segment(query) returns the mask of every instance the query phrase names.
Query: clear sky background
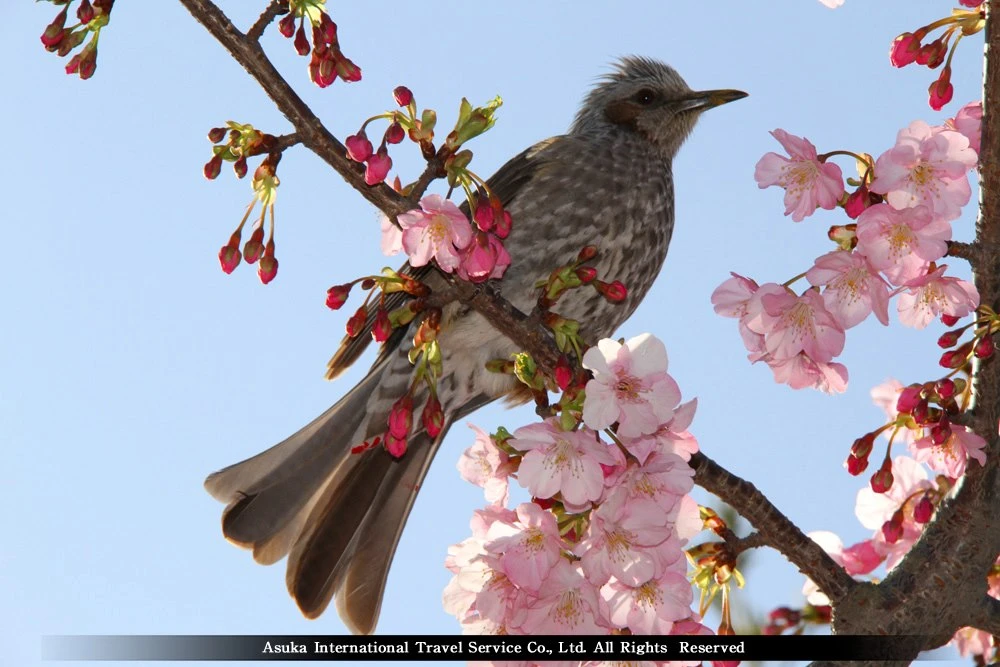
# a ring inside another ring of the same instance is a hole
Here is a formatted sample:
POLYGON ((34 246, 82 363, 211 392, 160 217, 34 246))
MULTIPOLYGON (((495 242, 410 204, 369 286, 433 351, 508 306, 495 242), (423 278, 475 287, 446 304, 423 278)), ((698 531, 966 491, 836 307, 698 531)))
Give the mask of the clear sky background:
MULTIPOLYGON (((37 37, 56 12, 49 3, 8 3, 0 32, 5 156, 0 164, 4 195, 0 303, 0 435, 2 439, 0 577, 1 664, 26 665, 39 661, 39 635, 104 633, 339 634, 346 630, 332 611, 312 623, 302 618, 284 588, 284 564, 263 568, 220 536, 220 505, 201 489, 206 474, 279 442, 330 405, 360 376, 362 365, 331 385, 322 376, 349 314, 324 308, 325 289, 394 262, 379 254, 376 211, 314 156, 299 147, 284 154, 277 210, 278 278, 266 287, 246 265, 226 277, 216 259, 250 199, 249 181, 237 181, 227 169, 212 183, 200 173, 211 152, 206 130, 231 118, 277 134, 291 129, 258 87, 177 2, 120 2, 102 39, 97 74, 88 83, 63 74, 64 61, 44 51, 37 37)), ((272 27, 262 42, 311 106, 340 138, 354 132, 364 118, 392 106, 392 87, 403 83, 450 128, 462 95, 479 104, 499 93, 505 99, 495 129, 473 143, 475 170, 486 176, 525 146, 566 130, 585 92, 617 56, 637 53, 670 62, 694 88, 741 88, 751 97, 707 114, 675 162, 677 225, 666 266, 650 294, 619 335, 653 332, 666 342, 672 372, 686 396, 700 398, 693 430, 706 453, 755 484, 804 530, 833 529, 849 544, 869 536, 852 515, 856 493, 867 481, 848 476, 841 465, 854 438, 883 422, 867 392, 891 375, 907 382, 936 377, 938 323, 924 332, 869 321, 850 332, 842 359, 851 372, 848 393, 833 397, 776 385, 767 367, 748 365, 734 322, 714 316, 708 297, 730 270, 779 283, 808 268, 813 257, 830 250, 826 227, 847 221, 840 212, 822 212, 797 225, 782 216, 781 191, 757 189, 752 168, 763 153, 780 148, 767 132, 777 127, 810 138, 822 151, 844 148, 880 154, 914 118, 937 124, 980 94, 982 36, 963 44, 955 63, 955 102, 936 114, 924 101, 933 74, 923 68, 891 69, 886 55, 892 38, 950 12, 947 1, 850 1, 834 12, 815 2, 639 2, 329 3, 344 50, 365 71, 362 82, 319 90, 307 80, 306 63, 272 27)), ((413 511, 390 577, 378 632, 454 634, 459 626, 441 607, 446 548, 468 536, 468 518, 483 501, 480 490, 460 480, 454 464, 472 436, 458 425, 446 441, 413 511)), ((758 553, 737 603, 761 613, 780 604, 801 605, 802 576, 778 554, 758 553)), ((472 418, 486 430, 527 424, 533 413, 489 407, 472 418)), ((418 151, 409 142, 392 154, 404 182, 420 172, 418 151)), ((266 2, 222 2, 239 26, 248 27, 266 2)), ((956 239, 972 238, 972 206, 955 225, 956 239)))

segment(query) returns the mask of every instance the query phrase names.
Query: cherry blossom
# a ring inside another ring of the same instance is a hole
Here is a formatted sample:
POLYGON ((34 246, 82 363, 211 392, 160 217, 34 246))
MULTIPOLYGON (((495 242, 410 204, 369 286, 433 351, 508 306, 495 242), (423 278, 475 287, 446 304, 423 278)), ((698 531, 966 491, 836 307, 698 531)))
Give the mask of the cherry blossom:
POLYGON ((960 133, 968 139, 970 148, 979 153, 981 145, 981 129, 983 113, 981 101, 975 101, 966 105, 959 110, 955 117, 946 121, 945 127, 960 133))
POLYGON ((397 217, 402 229, 402 246, 409 258, 410 264, 415 267, 424 266, 434 259, 442 270, 449 273, 458 268, 460 261, 459 251, 470 243, 472 236, 471 225, 466 217, 452 201, 443 199, 440 195, 429 195, 420 200, 421 210, 414 210, 402 214, 397 217))
POLYGON ((814 388, 825 393, 843 393, 847 389, 848 375, 846 367, 842 364, 835 362, 817 362, 803 352, 790 359, 782 360, 771 360, 767 362, 773 373, 775 381, 782 384, 787 384, 793 389, 814 388))
POLYGON ((813 286, 826 286, 822 294, 825 307, 844 329, 857 325, 873 312, 882 325, 888 325, 888 312, 889 286, 872 268, 864 256, 856 252, 838 250, 819 257, 805 276, 813 286))
POLYGON ((472 240, 461 253, 461 259, 456 272, 462 279, 477 283, 490 279, 500 279, 510 264, 511 259, 500 239, 494 234, 483 232, 476 232, 472 240))
POLYGON ((612 579, 602 587, 601 594, 607 605, 609 618, 615 626, 628 628, 632 633, 641 635, 670 634, 674 622, 688 618, 691 613, 692 594, 691 586, 683 572, 668 570, 636 586, 630 586, 616 579, 612 579))
POLYGON ((949 221, 958 217, 962 207, 969 201, 971 193, 967 172, 976 166, 978 159, 976 152, 969 147, 969 139, 958 132, 931 128, 926 122, 917 120, 898 133, 896 145, 878 158, 875 169, 876 178, 871 185, 871 191, 884 195, 893 208, 900 209, 923 205, 929 208, 934 217, 949 221))
POLYGON ((978 291, 974 285, 967 281, 943 275, 948 265, 942 265, 932 271, 905 284, 907 291, 900 295, 897 304, 900 320, 905 325, 920 329, 925 327, 943 314, 961 318, 972 312, 978 307, 980 299, 978 291))
POLYGON ((598 591, 586 578, 578 564, 572 564, 562 557, 552 569, 546 579, 539 588, 535 599, 527 602, 526 608, 517 618, 518 630, 526 634, 540 634, 563 635, 582 634, 595 635, 608 634, 607 621, 603 621, 598 591))
POLYGON ((835 208, 844 190, 841 170, 836 164, 819 161, 815 146, 806 139, 792 135, 780 129, 770 132, 790 155, 789 159, 772 152, 766 154, 759 160, 755 168, 755 179, 761 189, 775 185, 785 188, 785 215, 791 215, 794 222, 799 222, 819 208, 830 210, 835 208))
POLYGON ((934 471, 956 479, 964 475, 969 458, 975 459, 981 466, 986 464, 985 443, 984 439, 963 425, 950 425, 951 433, 944 442, 937 444, 931 434, 919 439, 912 444, 911 449, 917 461, 925 463, 934 471))
POLYGON ((458 462, 458 470, 463 479, 484 489, 485 497, 488 502, 495 505, 506 506, 508 499, 508 455, 498 448, 491 437, 477 426, 470 423, 468 425, 475 433, 475 443, 465 451, 458 462))
POLYGON ((521 462, 518 475, 518 482, 537 498, 550 498, 560 493, 565 500, 575 505, 597 500, 601 495, 604 487, 604 479, 601 464, 612 465, 616 462, 607 445, 600 441, 594 432, 588 429, 576 431, 562 431, 552 420, 516 429, 509 444, 517 450, 526 452, 521 462))
MULTIPOLYGON (((891 378, 872 388, 870 394, 874 403, 885 412, 888 422, 896 422, 899 415, 897 405, 900 395, 905 387, 897 380, 891 378)), ((882 436, 887 439, 891 437, 895 441, 907 444, 912 443, 919 433, 910 429, 902 428, 893 437, 893 429, 888 429, 882 432, 882 436)))
POLYGON ((947 242, 951 237, 951 226, 943 219, 931 217, 931 211, 923 205, 898 211, 883 202, 867 209, 859 216, 857 223, 858 252, 865 256, 873 268, 883 271, 887 278, 895 284, 900 285, 923 275, 931 262, 943 257, 947 251, 947 242))
POLYGON ((515 522, 496 521, 490 527, 485 540, 484 548, 487 553, 496 557, 500 570, 518 587, 535 593, 561 557, 562 543, 555 517, 533 503, 521 503, 515 510, 517 517, 515 522))
POLYGON ((760 299, 764 309, 762 323, 765 328, 765 349, 777 361, 789 360, 803 352, 812 360, 818 363, 828 362, 842 351, 845 339, 844 330, 826 309, 821 295, 815 290, 808 290, 800 297, 788 290, 779 293, 767 294, 760 299))
POLYGON ((624 345, 612 339, 603 339, 585 352, 582 363, 584 367, 593 371, 594 378, 587 383, 583 414, 583 422, 595 430, 605 429, 618 421, 618 435, 627 438, 655 432, 663 424, 671 419, 681 397, 677 384, 666 372, 668 363, 666 351, 662 342, 648 333, 627 340, 624 345))

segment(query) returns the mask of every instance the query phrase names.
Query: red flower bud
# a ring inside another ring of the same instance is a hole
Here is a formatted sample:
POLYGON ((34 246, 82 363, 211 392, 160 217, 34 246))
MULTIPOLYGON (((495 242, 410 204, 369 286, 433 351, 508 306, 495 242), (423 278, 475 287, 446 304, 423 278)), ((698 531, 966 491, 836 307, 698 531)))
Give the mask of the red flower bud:
POLYGON ((867 459, 873 448, 875 435, 872 431, 859 438, 854 442, 851 448, 851 454, 857 457, 867 459))
POLYGON ((64 30, 65 23, 69 6, 67 5, 46 28, 40 38, 46 49, 51 50, 62 41, 66 34, 64 30))
POLYGON ((868 466, 869 460, 867 456, 863 457, 860 457, 850 454, 845 462, 845 466, 848 472, 853 476, 860 475, 868 466))
POLYGON ((941 110, 952 98, 954 93, 954 89, 950 80, 951 70, 947 65, 942 71, 940 77, 930 85, 928 90, 929 94, 929 105, 936 111, 941 110))
POLYGON ((239 264, 241 260, 241 255, 239 249, 239 245, 241 238, 241 230, 237 230, 231 237, 228 243, 220 249, 219 255, 219 259, 222 270, 227 274, 231 274, 239 264))
POLYGON ((347 300, 353 285, 349 282, 348 284, 336 285, 329 288, 327 292, 326 306, 333 310, 337 310, 342 307, 347 300))
POLYGON ((248 169, 247 160, 246 156, 242 156, 235 161, 233 166, 234 172, 237 177, 241 179, 245 177, 247 173, 248 169))
POLYGON ((974 353, 977 358, 984 359, 989 357, 994 353, 995 347, 993 340, 991 336, 985 336, 974 346, 974 353))
POLYGON ((390 433, 387 433, 384 442, 385 449, 395 458, 401 458, 405 453, 407 449, 407 437, 398 438, 390 433))
POLYGON ((335 45, 338 43, 337 36, 337 26, 326 12, 322 12, 320 18, 320 28, 324 42, 329 45, 335 45))
POLYGON ((554 506, 555 502, 552 498, 543 498, 533 497, 531 502, 535 504, 543 510, 547 510, 554 506))
POLYGON ((953 347, 958 343, 960 332, 958 331, 948 331, 941 335, 936 343, 940 346, 939 347, 947 349, 948 348, 953 347))
POLYGON ((865 185, 861 185, 850 195, 844 205, 845 212, 852 219, 856 219, 866 208, 870 206, 869 191, 865 185))
POLYGON ((293 13, 289 13, 278 22, 278 26, 280 34, 287 38, 291 38, 295 32, 295 21, 296 17, 293 13))
POLYGON ((954 326, 959 320, 959 318, 955 316, 947 314, 943 314, 940 319, 942 323, 946 326, 954 326))
POLYGON ((222 159, 221 155, 215 155, 204 165, 203 172, 205 177, 210 180, 217 178, 221 171, 222 159))
POLYGON ((400 107, 406 107, 413 101, 413 93, 405 86, 397 86, 393 91, 393 95, 396 102, 400 107))
POLYGON ((627 288, 619 281, 615 281, 611 283, 606 283, 599 280, 595 280, 590 284, 594 285, 598 292, 607 300, 612 303, 622 303, 627 297, 627 288))
POLYGON ((870 483, 872 490, 877 493, 884 493, 891 488, 894 480, 891 468, 891 462, 887 459, 880 469, 873 474, 870 483))
POLYGON ((355 82, 361 80, 362 76, 361 69, 349 59, 342 56, 336 63, 336 68, 338 76, 345 82, 355 82))
POLYGON ((488 198, 479 197, 473 214, 473 218, 478 227, 485 232, 489 231, 493 228, 494 218, 494 210, 488 198))
POLYGON ((348 157, 357 162, 362 163, 368 160, 373 154, 373 146, 363 130, 358 133, 359 134, 348 136, 345 141, 348 157))
POLYGON ((919 405, 922 400, 921 393, 923 389, 922 385, 916 384, 911 384, 902 390, 897 400, 897 411, 909 414, 919 405))
POLYGON ((554 370, 554 374, 556 383, 560 390, 564 391, 571 385, 573 378, 573 371, 569 364, 567 357, 563 355, 559 357, 557 364, 554 370))
POLYGON ((929 522, 934 512, 934 505, 927 494, 923 494, 914 507, 913 514, 915 522, 925 524, 929 522))
POLYGON ((907 32, 900 35, 895 39, 891 47, 890 54, 890 61, 893 66, 898 68, 913 63, 916 59, 921 47, 922 31, 919 30, 917 34, 907 32))
POLYGON ((402 126, 397 122, 392 122, 387 129, 384 136, 385 141, 389 144, 397 144, 403 141, 406 135, 402 126))
POLYGON ((956 387, 954 382, 948 378, 937 381, 935 388, 935 392, 943 399, 948 399, 954 397, 956 392, 956 387))
POLYGON ((243 254, 245 261, 251 264, 255 263, 261 256, 264 250, 263 238, 264 234, 262 225, 253 230, 250 238, 244 246, 243 254))
POLYGON ((902 520, 901 515, 899 521, 896 521, 896 514, 893 518, 885 522, 881 529, 884 537, 887 543, 894 544, 901 538, 903 533, 902 520))
POLYGON ((406 439, 410 432, 412 426, 413 408, 413 403, 411 395, 407 393, 397 400, 392 407, 387 423, 390 435, 400 439, 406 439))
POLYGON ((211 143, 216 144, 222 141, 225 137, 227 132, 227 128, 223 127, 211 128, 208 134, 208 138, 211 143))
POLYGON ((509 235, 512 225, 512 218, 508 210, 502 209, 502 214, 494 214, 494 225, 493 232, 499 239, 505 239, 509 235))
POLYGON ((588 266, 582 266, 575 269, 575 274, 580 281, 585 284, 589 283, 596 279, 597 273, 595 268, 588 266))
POLYGON ((392 165, 392 160, 383 146, 376 154, 369 157, 365 173, 365 183, 371 186, 384 181, 392 165))
POLYGON ((352 338, 358 336, 365 327, 367 320, 367 309, 363 304, 346 323, 346 335, 352 338))
POLYGON ((441 404, 436 397, 432 395, 428 398, 421 416, 422 423, 427 433, 430 437, 435 438, 440 434, 444 424, 444 415, 441 404))
POLYGON ((915 59, 917 64, 924 65, 932 69, 936 68, 943 63, 947 50, 943 37, 925 45, 920 48, 915 59))
POLYGON ((376 316, 373 324, 372 333, 373 340, 378 343, 382 343, 386 341, 391 333, 392 329, 387 310, 383 307, 379 307, 376 312, 376 316))
POLYGON ((94 10, 89 0, 83 0, 77 11, 77 16, 81 23, 88 24, 95 16, 94 10))
POLYGON ((598 255, 598 248, 592 245, 588 245, 581 249, 578 254, 577 261, 581 263, 589 261, 598 255))
POLYGON ((297 52, 301 56, 305 56, 309 54, 311 49, 309 42, 304 29, 304 21, 299 27, 295 34, 294 42, 294 46, 297 52))
POLYGON ((265 255, 260 258, 260 262, 258 268, 258 276, 262 284, 267 284, 275 278, 278 268, 278 260, 272 255, 265 255))

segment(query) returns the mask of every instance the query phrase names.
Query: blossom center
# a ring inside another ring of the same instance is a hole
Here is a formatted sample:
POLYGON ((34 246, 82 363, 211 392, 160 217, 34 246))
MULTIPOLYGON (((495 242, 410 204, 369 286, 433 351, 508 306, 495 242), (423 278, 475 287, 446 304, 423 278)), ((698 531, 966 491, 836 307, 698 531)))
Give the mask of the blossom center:
POLYGON ((426 229, 425 233, 429 235, 431 241, 434 246, 439 246, 449 236, 450 223, 449 219, 444 214, 438 213, 432 216, 426 229))
POLYGON ((793 162, 785 167, 782 174, 783 182, 781 186, 786 188, 790 192, 795 193, 810 188, 812 183, 816 178, 818 171, 816 164, 811 161, 802 160, 793 162))
POLYGON ((890 256, 898 259, 901 256, 910 254, 910 247, 914 244, 915 238, 913 231, 908 225, 902 224, 896 224, 891 226, 887 238, 889 245, 890 256))
POLYGON ((623 374, 619 376, 618 381, 615 385, 615 391, 619 401, 632 402, 636 402, 640 400, 638 394, 644 388, 642 383, 638 378, 628 375, 623 374))
POLYGON ((654 608, 660 604, 662 600, 662 594, 656 581, 649 581, 635 589, 635 603, 639 606, 650 608, 654 608))

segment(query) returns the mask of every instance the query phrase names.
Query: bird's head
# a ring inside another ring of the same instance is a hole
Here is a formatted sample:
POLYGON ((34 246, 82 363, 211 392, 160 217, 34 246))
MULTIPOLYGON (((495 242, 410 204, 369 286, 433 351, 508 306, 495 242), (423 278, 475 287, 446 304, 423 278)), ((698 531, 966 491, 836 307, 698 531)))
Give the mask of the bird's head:
POLYGON ((661 62, 643 57, 630 56, 621 59, 610 73, 589 93, 571 129, 572 133, 598 132, 619 129, 640 133, 668 158, 673 158, 693 128, 702 111, 748 96, 744 92, 736 90, 693 91, 673 68, 661 62))

